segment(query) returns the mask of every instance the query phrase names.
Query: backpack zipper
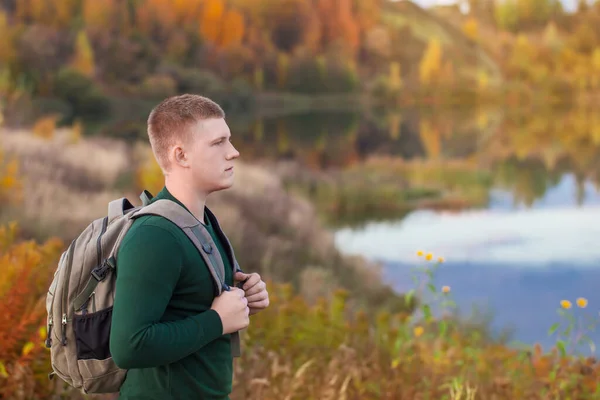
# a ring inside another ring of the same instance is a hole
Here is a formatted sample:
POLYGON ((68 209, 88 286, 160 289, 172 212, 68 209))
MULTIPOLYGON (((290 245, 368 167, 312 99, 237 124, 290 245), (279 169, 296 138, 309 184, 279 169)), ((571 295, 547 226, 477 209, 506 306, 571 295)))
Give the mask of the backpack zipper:
MULTIPOLYGON (((108 223, 108 216, 103 218, 101 231, 97 239, 96 248, 97 246, 97 264, 99 268, 102 264, 102 251, 101 240, 104 233, 106 232, 108 223)), ((89 303, 93 298, 92 312, 95 312, 95 297, 94 299, 95 292, 93 292, 88 299, 84 304, 82 308, 82 314, 85 315, 88 313, 88 307, 89 303)))
POLYGON ((68 261, 67 268, 63 280, 63 292, 61 308, 62 316, 62 343, 65 347, 67 343, 66 335, 67 315, 66 311, 67 309, 68 291, 69 293, 68 287, 73 260, 73 255, 77 239, 74 239, 71 244, 69 248, 68 261))
POLYGON ((103 220, 101 232, 97 239, 97 265, 100 266, 102 261, 102 256, 101 239, 104 233, 106 232, 108 223, 108 216, 103 218, 103 220))

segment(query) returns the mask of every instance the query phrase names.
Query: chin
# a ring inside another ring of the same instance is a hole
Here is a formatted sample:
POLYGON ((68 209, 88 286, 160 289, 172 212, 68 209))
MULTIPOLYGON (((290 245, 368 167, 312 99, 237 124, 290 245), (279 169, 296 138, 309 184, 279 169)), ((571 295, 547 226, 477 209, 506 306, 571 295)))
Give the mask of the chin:
POLYGON ((231 188, 233 185, 233 181, 229 182, 223 183, 221 184, 214 187, 213 192, 215 192, 225 190, 231 188))

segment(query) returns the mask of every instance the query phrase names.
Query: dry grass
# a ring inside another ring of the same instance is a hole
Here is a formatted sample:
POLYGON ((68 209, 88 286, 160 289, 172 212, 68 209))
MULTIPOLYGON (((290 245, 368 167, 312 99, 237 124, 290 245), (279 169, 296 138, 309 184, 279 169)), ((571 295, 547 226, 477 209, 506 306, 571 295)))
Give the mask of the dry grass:
POLYGON ((17 159, 22 185, 22 202, 15 207, 6 208, 0 212, 0 222, 17 220, 21 222, 23 236, 42 239, 49 236, 55 236, 65 239, 71 239, 93 219, 105 215, 109 201, 123 195, 112 189, 119 176, 127 171, 131 164, 128 155, 128 150, 121 142, 99 139, 81 140, 73 144, 71 129, 58 130, 52 138, 47 139, 36 136, 30 132, 0 130, 1 149, 17 159))
POLYGON ((0 129, 1 145, 7 153, 17 155, 21 158, 22 172, 36 180, 42 180, 47 179, 55 181, 59 180, 74 186, 79 185, 87 189, 97 189, 110 187, 124 170, 131 166, 127 145, 122 141, 103 138, 90 138, 73 143, 73 133, 71 129, 65 128, 56 131, 53 137, 48 139, 36 136, 29 131, 0 129))

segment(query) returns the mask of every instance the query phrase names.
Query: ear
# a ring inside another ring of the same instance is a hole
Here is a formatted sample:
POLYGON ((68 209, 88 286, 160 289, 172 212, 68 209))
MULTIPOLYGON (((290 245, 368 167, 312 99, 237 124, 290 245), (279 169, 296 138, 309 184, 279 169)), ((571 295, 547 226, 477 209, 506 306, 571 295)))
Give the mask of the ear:
POLYGON ((172 153, 174 160, 174 162, 178 165, 185 168, 190 166, 189 165, 189 161, 188 156, 186 151, 182 146, 178 145, 177 145, 172 149, 172 153))

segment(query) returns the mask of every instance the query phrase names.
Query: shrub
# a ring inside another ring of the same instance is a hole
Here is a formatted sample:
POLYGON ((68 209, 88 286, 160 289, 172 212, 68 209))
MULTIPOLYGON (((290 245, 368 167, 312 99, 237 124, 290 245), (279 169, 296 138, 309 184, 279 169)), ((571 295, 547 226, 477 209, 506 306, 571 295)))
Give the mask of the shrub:
POLYGON ((63 122, 73 124, 74 119, 80 117, 89 120, 99 120, 107 116, 110 110, 110 104, 108 98, 102 94, 91 79, 71 68, 62 68, 56 76, 54 87, 54 95, 66 102, 70 105, 73 111, 72 115, 63 122))
POLYGON ((42 244, 31 241, 17 241, 17 225, 14 223, 0 227, 0 310, 0 384, 0 398, 48 398, 52 390, 47 375, 50 371, 49 352, 44 346, 46 335, 46 322, 45 295, 63 245, 59 239, 51 239, 42 244))

